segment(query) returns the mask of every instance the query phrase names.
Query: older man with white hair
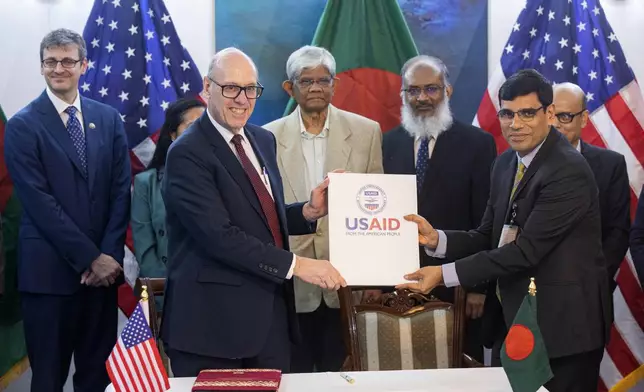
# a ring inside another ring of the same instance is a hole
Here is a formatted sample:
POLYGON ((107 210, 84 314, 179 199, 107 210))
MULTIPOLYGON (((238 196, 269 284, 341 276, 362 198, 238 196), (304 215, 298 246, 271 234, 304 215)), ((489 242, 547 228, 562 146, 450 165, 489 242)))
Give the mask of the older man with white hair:
MULTIPOLYGON (((383 141, 383 158, 384 172, 388 174, 415 174, 417 179, 418 203, 418 213, 438 227, 448 227, 452 230, 469 230, 478 227, 486 207, 490 186, 490 170, 496 155, 496 147, 492 136, 478 128, 459 122, 452 117, 449 102, 454 87, 450 84, 448 69, 440 59, 423 54, 408 60, 401 69, 402 89, 401 125, 385 134, 383 141)), ((469 289, 467 297, 467 316, 472 319, 481 318, 483 311, 486 287, 478 287, 469 289)), ((472 328, 475 323, 469 323, 466 348, 470 355, 481 360, 482 352, 478 328, 472 328)), ((439 286, 433 293, 447 302, 453 302, 454 290, 439 286)), ((439 265, 446 262, 429 256, 421 250, 421 265, 439 265)))
POLYGON ((289 234, 307 234, 315 231, 315 221, 326 214, 326 180, 311 188, 309 198, 302 202, 285 205, 283 188, 277 165, 274 136, 266 130, 247 122, 263 89, 258 80, 257 68, 249 57, 238 49, 228 48, 215 54, 204 82, 208 110, 174 142, 169 150, 162 190, 167 213, 168 248, 167 283, 162 326, 162 337, 167 346, 175 376, 196 376, 202 369, 225 368, 272 368, 290 371, 290 344, 298 340, 293 293, 292 276, 334 291, 347 283, 328 261, 297 256, 290 252, 287 240, 289 234))
MULTIPOLYGON (((331 170, 342 169, 356 173, 382 173, 381 131, 378 123, 359 115, 335 108, 331 103, 335 89, 340 81, 336 77, 335 60, 329 51, 320 47, 304 46, 290 55, 286 65, 287 80, 283 82, 283 88, 298 104, 294 113, 263 126, 274 133, 278 143, 278 163, 280 172, 285 184, 285 199, 288 204, 306 201, 310 192, 331 170)), ((292 370, 296 372, 327 371, 339 371, 346 356, 343 340, 338 296, 335 291, 324 289, 297 278, 294 282, 297 314, 304 342, 294 348, 292 370)), ((329 258, 328 222, 324 217, 319 223, 315 234, 290 238, 291 249, 299 256, 325 260, 329 258)))

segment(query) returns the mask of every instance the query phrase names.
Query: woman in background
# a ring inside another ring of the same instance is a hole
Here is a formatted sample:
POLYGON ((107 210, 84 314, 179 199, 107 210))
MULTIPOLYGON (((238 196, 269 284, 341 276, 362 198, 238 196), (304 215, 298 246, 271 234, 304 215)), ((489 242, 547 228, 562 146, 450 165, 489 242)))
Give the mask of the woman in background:
MULTIPOLYGON (((139 277, 166 278, 167 242, 165 224, 166 212, 161 193, 161 187, 166 157, 170 145, 187 128, 203 114, 205 107, 204 103, 195 99, 180 99, 170 104, 166 112, 165 121, 161 128, 154 155, 147 170, 135 176, 131 212, 131 225, 136 258, 140 268, 139 277)), ((160 306, 162 301, 157 300, 157 309, 161 310, 160 306)))

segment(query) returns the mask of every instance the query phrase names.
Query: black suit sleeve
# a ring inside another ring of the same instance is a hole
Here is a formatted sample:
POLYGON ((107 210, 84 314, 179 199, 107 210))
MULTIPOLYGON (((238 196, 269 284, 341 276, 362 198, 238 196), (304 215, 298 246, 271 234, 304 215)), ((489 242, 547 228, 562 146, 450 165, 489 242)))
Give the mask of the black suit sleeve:
POLYGON ((603 251, 607 261, 608 272, 611 279, 614 277, 626 254, 629 244, 630 214, 630 188, 624 156, 620 156, 614 171, 611 174, 611 179, 607 194, 608 198, 607 207, 606 211, 602 211, 602 219, 605 232, 603 236, 603 251))
POLYGON ((630 235, 630 250, 634 265, 639 276, 644 276, 644 187, 640 194, 635 217, 630 235))
MULTIPOLYGON (((491 169, 497 154, 496 147, 494 140, 490 135, 484 134, 485 137, 483 141, 474 162, 471 191, 471 227, 477 227, 480 225, 486 209, 487 202, 489 198, 491 177, 491 169)), ((480 284, 480 285, 469 287, 467 292, 473 292, 486 294, 487 284, 480 284)))
POLYGON ((274 282, 281 283, 289 271, 293 258, 292 253, 264 243, 257 238, 246 234, 242 229, 231 224, 228 212, 225 207, 213 175, 206 162, 183 145, 178 145, 170 150, 166 164, 166 173, 164 179, 164 201, 168 212, 176 215, 196 243, 205 253, 210 261, 221 263, 238 270, 251 273, 274 282), (279 271, 284 273, 279 276, 267 273, 260 267, 264 265, 277 266, 279 271))
MULTIPOLYGON (((460 283, 465 286, 471 285, 509 275, 537 266, 546 255, 563 240, 570 231, 585 215, 591 206, 592 200, 591 183, 583 171, 570 169, 566 171, 562 169, 553 174, 547 183, 540 189, 540 193, 524 226, 516 241, 499 248, 477 253, 457 261, 456 270, 460 283)), ((448 252, 451 245, 448 237, 448 252)))
POLYGON ((314 233, 317 227, 316 222, 309 222, 304 218, 303 213, 303 206, 307 203, 303 202, 301 203, 297 203, 286 205, 286 214, 287 224, 289 235, 305 235, 314 233))

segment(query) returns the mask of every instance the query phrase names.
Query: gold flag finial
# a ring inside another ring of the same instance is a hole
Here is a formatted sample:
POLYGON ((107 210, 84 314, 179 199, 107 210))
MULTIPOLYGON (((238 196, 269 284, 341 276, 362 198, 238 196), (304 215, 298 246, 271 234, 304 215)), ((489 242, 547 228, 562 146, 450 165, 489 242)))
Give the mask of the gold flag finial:
POLYGON ((147 301, 148 299, 147 285, 142 285, 141 288, 141 300, 143 301, 147 301))
POLYGON ((531 277, 530 279, 531 281, 529 285, 529 289, 528 291, 530 296, 535 296, 537 291, 534 277, 531 277))

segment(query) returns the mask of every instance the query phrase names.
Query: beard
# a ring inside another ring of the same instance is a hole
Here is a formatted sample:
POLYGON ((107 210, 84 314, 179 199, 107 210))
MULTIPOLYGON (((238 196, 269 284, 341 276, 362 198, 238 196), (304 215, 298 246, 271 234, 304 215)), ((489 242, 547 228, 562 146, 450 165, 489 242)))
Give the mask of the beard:
POLYGON ((402 124, 406 131, 414 138, 432 137, 435 139, 443 132, 450 128, 453 123, 453 118, 447 96, 436 108, 435 113, 431 116, 419 116, 415 115, 412 108, 407 102, 403 101, 401 109, 401 116, 402 124))

